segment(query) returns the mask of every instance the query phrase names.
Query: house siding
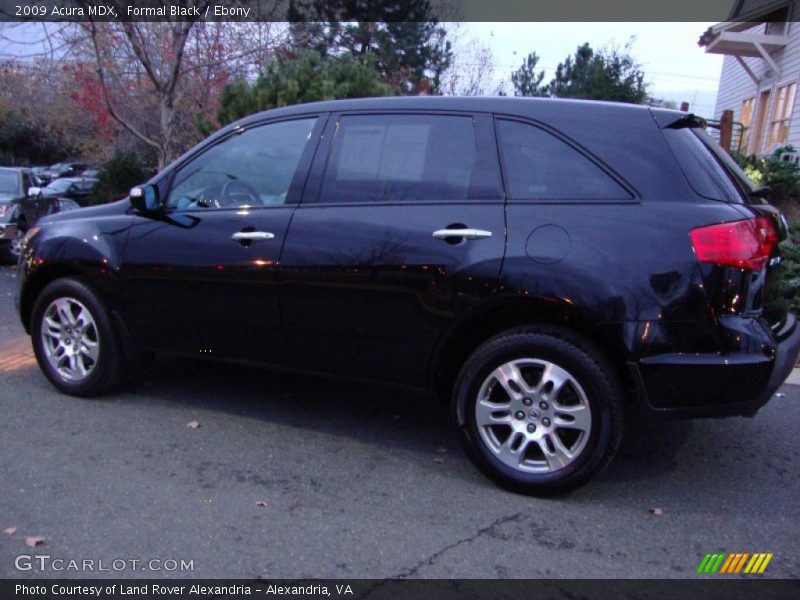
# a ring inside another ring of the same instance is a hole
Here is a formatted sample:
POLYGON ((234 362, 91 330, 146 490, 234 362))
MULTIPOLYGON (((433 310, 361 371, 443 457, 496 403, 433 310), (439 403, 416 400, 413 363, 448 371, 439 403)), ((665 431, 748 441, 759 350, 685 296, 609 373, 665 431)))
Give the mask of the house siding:
MULTIPOLYGON (((743 57, 744 61, 761 82, 757 85, 733 56, 725 56, 723 63, 715 110, 714 118, 719 120, 723 111, 729 109, 734 111, 734 120, 740 122, 742 104, 746 99, 755 97, 758 104, 760 93, 768 89, 771 93, 767 110, 761 146, 758 153, 767 153, 772 150, 766 146, 769 123, 774 107, 777 88, 787 83, 796 82, 800 79, 800 23, 792 22, 786 24, 786 30, 789 40, 787 46, 771 55, 780 69, 779 73, 774 73, 767 62, 760 58, 743 57)), ((788 129, 787 143, 800 150, 800 117, 797 113, 800 92, 795 97, 788 129)), ((748 33, 764 33, 766 25, 762 24, 748 30, 748 33)), ((754 152, 752 136, 750 146, 742 151, 754 152)), ((760 108, 756 105, 753 116, 754 123, 760 108)))

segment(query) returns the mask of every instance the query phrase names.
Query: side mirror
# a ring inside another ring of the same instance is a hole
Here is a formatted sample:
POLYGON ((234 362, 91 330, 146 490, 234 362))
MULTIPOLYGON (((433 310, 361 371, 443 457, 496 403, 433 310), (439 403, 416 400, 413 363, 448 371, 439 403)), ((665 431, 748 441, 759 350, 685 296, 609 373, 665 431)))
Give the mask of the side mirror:
POLYGON ((39 187, 33 186, 27 189, 27 196, 30 197, 37 196, 41 194, 41 188, 39 187))
POLYGON ((137 211, 145 213, 150 213, 159 211, 162 207, 158 189, 155 185, 146 185, 144 186, 138 186, 131 189, 129 195, 129 199, 130 203, 137 211))

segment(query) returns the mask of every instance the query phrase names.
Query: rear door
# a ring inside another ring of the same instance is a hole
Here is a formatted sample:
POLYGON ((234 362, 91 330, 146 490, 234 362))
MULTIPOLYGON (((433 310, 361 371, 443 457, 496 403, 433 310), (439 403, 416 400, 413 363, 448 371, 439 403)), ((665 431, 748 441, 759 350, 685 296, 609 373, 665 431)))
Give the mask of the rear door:
POLYGON ((491 117, 471 114, 350 113, 331 116, 303 200, 294 215, 281 259, 281 300, 291 347, 291 361, 298 367, 337 374, 416 385, 424 381, 430 357, 437 341, 455 319, 493 295, 505 249, 505 224, 502 189, 491 117))

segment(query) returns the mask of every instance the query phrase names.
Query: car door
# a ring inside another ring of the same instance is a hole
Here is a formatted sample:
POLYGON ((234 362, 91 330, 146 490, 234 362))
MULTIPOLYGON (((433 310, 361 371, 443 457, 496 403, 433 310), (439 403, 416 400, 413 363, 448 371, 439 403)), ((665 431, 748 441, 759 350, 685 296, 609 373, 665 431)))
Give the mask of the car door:
POLYGON ((424 381, 430 355, 448 325, 494 293, 505 248, 503 196, 491 118, 472 114, 369 114, 349 113, 331 117, 302 202, 294 214, 281 259, 281 299, 294 366, 343 375, 418 385, 424 381))
POLYGON ((273 362, 281 346, 281 323, 276 287, 277 266, 289 221, 296 205, 322 123, 321 116, 312 115, 241 128, 184 162, 174 172, 165 196, 166 212, 156 217, 138 216, 132 226, 124 257, 123 276, 129 291, 123 312, 134 337, 147 347, 200 355, 273 362))
POLYGON ((27 173, 21 171, 21 199, 20 203, 26 227, 31 226, 36 223, 42 215, 42 200, 39 196, 34 197, 29 195, 28 191, 33 185, 27 173))

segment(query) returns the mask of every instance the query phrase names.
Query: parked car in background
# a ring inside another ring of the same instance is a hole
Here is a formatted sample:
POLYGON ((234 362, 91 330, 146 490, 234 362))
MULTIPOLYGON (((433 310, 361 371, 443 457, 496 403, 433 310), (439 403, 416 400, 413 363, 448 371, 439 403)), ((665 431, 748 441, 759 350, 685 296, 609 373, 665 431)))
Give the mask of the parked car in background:
POLYGON ((30 196, 30 190, 36 190, 32 174, 28 169, 11 167, 0 167, 0 259, 6 262, 15 262, 20 252, 22 240, 29 225, 37 219, 36 199, 30 196))
POLYGON ((46 186, 42 188, 35 187, 31 192, 32 195, 40 195, 47 198, 61 197, 62 198, 69 198, 79 202, 90 194, 95 185, 98 183, 98 179, 79 177, 69 177, 54 180, 46 186))
POLYGON ((373 380, 425 390, 450 403, 453 426, 473 464, 501 485, 534 495, 559 492, 580 486, 612 460, 625 429, 640 429, 649 418, 753 416, 769 401, 792 369, 800 352, 800 325, 785 309, 765 310, 766 285, 780 259, 778 244, 787 234, 786 222, 704 130, 705 121, 683 112, 612 103, 540 99, 419 97, 348 100, 298 105, 254 115, 226 127, 184 155, 124 201, 80 210, 73 218, 48 216, 26 240, 18 271, 18 309, 43 374, 63 393, 90 397, 113 389, 134 373, 142 353, 157 351, 244 361, 321 374, 373 380))
POLYGON ((77 176, 87 169, 89 165, 79 162, 62 162, 52 165, 40 173, 40 176, 48 183, 60 178, 77 176))
POLYGON ((101 173, 100 169, 89 168, 80 173, 80 177, 85 178, 99 179, 101 173))
POLYGON ((25 233, 43 216, 75 210, 81 207, 74 198, 40 194, 40 188, 33 185, 33 174, 28 168, 0 168, 0 260, 7 263, 17 261, 25 233))
POLYGON ((46 166, 33 166, 29 168, 35 186, 44 187, 49 181, 44 176, 44 172, 50 168, 46 166))

